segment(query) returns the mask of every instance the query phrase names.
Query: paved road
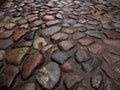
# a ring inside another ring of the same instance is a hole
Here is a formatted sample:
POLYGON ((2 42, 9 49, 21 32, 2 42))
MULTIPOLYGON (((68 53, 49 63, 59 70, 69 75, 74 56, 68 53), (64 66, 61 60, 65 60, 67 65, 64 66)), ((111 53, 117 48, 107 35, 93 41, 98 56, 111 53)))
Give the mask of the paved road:
POLYGON ((108 2, 104 0, 8 0, 0 9, 0 71, 0 90, 120 90, 120 12, 119 3, 114 3, 108 2))

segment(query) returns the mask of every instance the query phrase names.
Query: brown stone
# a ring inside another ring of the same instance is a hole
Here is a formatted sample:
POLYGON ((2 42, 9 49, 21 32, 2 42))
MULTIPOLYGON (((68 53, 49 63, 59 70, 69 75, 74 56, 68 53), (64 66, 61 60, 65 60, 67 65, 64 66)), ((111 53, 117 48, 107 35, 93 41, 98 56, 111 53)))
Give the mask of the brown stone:
POLYGON ((103 41, 104 43, 109 45, 112 46, 113 46, 120 49, 120 40, 107 39, 104 39, 103 41))
POLYGON ((107 37, 115 39, 120 39, 120 33, 110 30, 104 30, 104 32, 107 36, 107 37))
POLYGON ((74 74, 70 74, 64 78, 64 82, 67 88, 69 89, 73 87, 76 83, 80 82, 85 78, 83 76, 74 74))
POLYGON ((67 34, 72 34, 76 32, 76 29, 72 28, 64 28, 62 31, 67 34))
POLYGON ((0 50, 0 61, 3 60, 3 59, 5 55, 5 51, 4 50, 0 50))
POLYGON ((61 66, 62 70, 63 71, 67 73, 72 72, 74 72, 74 69, 72 63, 68 61, 67 61, 61 66))
POLYGON ((85 37, 87 35, 85 33, 77 32, 73 34, 73 39, 79 39, 85 37))
POLYGON ((93 53, 94 54, 99 54, 103 53, 105 48, 104 47, 102 44, 94 43, 96 44, 92 44, 92 45, 88 47, 89 51, 93 53))
POLYGON ((76 46, 76 42, 74 41, 63 41, 58 44, 61 50, 62 50, 66 51, 71 49, 76 46))
POLYGON ((9 47, 9 46, 13 44, 13 41, 10 39, 6 39, 8 40, 0 40, 0 49, 5 49, 9 47))
POLYGON ((13 31, 6 31, 2 33, 0 33, 0 39, 5 39, 10 37, 13 33, 13 31))
POLYGON ((24 30, 19 30, 14 33, 13 37, 14 41, 17 41, 19 39, 29 31, 22 29, 24 30))
POLYGON ((29 49, 28 47, 23 47, 21 48, 16 48, 8 52, 6 58, 7 63, 18 65, 20 64, 24 56, 27 52, 29 49))
POLYGON ((94 39, 89 37, 84 37, 86 38, 79 39, 79 41, 78 41, 81 45, 85 45, 85 46, 93 44, 95 41, 94 39))
POLYGON ((39 65, 40 66, 45 62, 42 55, 40 54, 33 54, 35 55, 30 55, 27 59, 23 65, 22 70, 22 71, 21 75, 23 79, 27 79, 31 74, 35 68, 39 65))
POLYGON ((14 28, 16 24, 12 23, 8 23, 4 25, 4 28, 7 29, 13 29, 14 28))
POLYGON ((87 87, 83 86, 79 86, 76 90, 89 90, 87 87))
POLYGON ((46 21, 53 20, 56 18, 52 15, 46 15, 42 17, 42 20, 46 21))
POLYGON ((104 59, 110 64, 112 64, 116 62, 120 61, 120 56, 113 54, 109 52, 105 52, 103 55, 104 59))
POLYGON ((19 71, 19 69, 14 66, 10 65, 6 65, 8 66, 5 66, 1 74, 0 75, 0 88, 4 88, 4 90, 8 89, 10 87, 14 80, 19 71))

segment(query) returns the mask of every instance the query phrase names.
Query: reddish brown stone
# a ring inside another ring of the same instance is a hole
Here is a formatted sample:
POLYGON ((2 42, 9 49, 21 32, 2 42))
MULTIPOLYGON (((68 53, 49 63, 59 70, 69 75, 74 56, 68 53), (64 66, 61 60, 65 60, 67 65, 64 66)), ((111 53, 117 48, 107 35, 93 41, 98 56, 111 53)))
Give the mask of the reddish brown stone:
POLYGON ((62 70, 63 71, 67 73, 72 72, 74 72, 74 69, 72 63, 71 63, 68 61, 66 62, 61 66, 62 70))
POLYGON ((13 33, 13 31, 6 31, 0 34, 0 39, 5 39, 10 37, 13 33))
POLYGON ((105 52, 103 55, 104 59, 109 63, 112 64, 116 62, 120 61, 120 56, 116 55, 113 54, 109 52, 105 52))
POLYGON ((26 30, 19 30, 15 32, 13 36, 14 41, 17 41, 19 39, 29 31, 26 30))
POLYGON ((46 15, 42 17, 42 20, 46 21, 53 20, 56 18, 52 15, 46 15))
POLYGON ((112 46, 119 48, 120 48, 120 40, 107 39, 104 39, 103 41, 104 43, 109 45, 112 46))
POLYGON ((78 41, 81 45, 86 45, 84 46, 92 44, 96 41, 94 39, 89 37, 84 37, 86 38, 83 38, 78 41))
POLYGON ((120 55, 120 49, 115 47, 108 47, 107 50, 112 53, 115 54, 120 55))
POLYGON ((72 28, 66 28, 62 30, 64 33, 68 34, 72 34, 76 32, 76 29, 72 28))
POLYGON ((74 41, 63 41, 59 43, 60 50, 61 49, 65 51, 69 50, 76 46, 76 42, 74 41))
POLYGON ((107 36, 107 37, 115 39, 120 39, 120 33, 114 32, 116 31, 108 30, 104 30, 104 32, 107 36))
POLYGON ((92 45, 88 47, 89 51, 95 54, 99 54, 103 53, 105 48, 104 47, 102 44, 94 43, 96 44, 92 44, 92 45))
POLYGON ((67 88, 69 89, 73 87, 76 83, 80 82, 85 78, 83 76, 74 74, 70 74, 64 78, 64 82, 67 88))
POLYGON ((43 56, 40 54, 36 54, 34 55, 30 55, 24 64, 23 63, 22 74, 21 75, 23 79, 24 79, 28 78, 35 68, 39 65, 40 66, 45 62, 43 56))
POLYGON ((13 29, 14 28, 16 24, 12 23, 8 23, 4 25, 4 28, 7 29, 13 29))
POLYGON ((4 68, 1 74, 0 75, 0 88, 5 88, 5 90, 9 88, 13 82, 15 78, 19 71, 19 69, 14 66, 10 65, 8 65, 5 67, 4 68))

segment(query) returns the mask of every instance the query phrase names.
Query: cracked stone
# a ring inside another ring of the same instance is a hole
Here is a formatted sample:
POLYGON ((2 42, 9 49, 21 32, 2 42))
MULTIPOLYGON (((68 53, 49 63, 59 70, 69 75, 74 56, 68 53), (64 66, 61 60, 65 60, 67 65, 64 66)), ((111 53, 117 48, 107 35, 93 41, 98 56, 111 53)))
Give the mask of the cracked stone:
POLYGON ((58 51, 54 53, 53 52, 52 58, 51 56, 52 60, 53 60, 60 64, 63 64, 71 57, 63 52, 59 51, 58 51))
POLYGON ((70 74, 64 78, 64 82, 67 88, 70 89, 77 83, 82 81, 84 78, 83 76, 75 74, 70 74))
POLYGON ((27 79, 32 73, 35 68, 42 65, 45 61, 44 60, 42 55, 40 54, 33 54, 35 55, 30 55, 24 63, 22 69, 21 75, 23 79, 27 79))
POLYGON ((20 70, 16 67, 12 65, 8 65, 6 66, 5 66, 1 74, 0 75, 0 88, 3 88, 5 90, 9 88, 14 81, 14 80, 17 75, 19 71, 20 70))
POLYGON ((80 50, 79 48, 75 54, 75 57, 78 62, 80 63, 85 61, 89 61, 87 60, 91 59, 91 56, 86 49, 82 48, 80 50))
POLYGON ((27 82, 29 83, 22 83, 14 87, 12 90, 35 90, 35 83, 31 82, 27 82))
POLYGON ((42 35, 48 37, 60 31, 61 29, 61 27, 59 26, 53 26, 51 27, 50 27, 41 31, 42 35))
POLYGON ((58 65, 59 64, 53 63, 55 62, 51 62, 49 63, 41 69, 40 69, 38 74, 37 74, 36 78, 38 82, 43 88, 48 89, 53 89, 58 82, 60 78, 61 74, 61 71, 58 65))
POLYGON ((94 44, 92 44, 92 45, 88 47, 89 51, 93 53, 94 54, 99 54, 103 53, 105 49, 104 45, 96 43, 94 44))
POLYGON ((88 37, 84 37, 86 38, 79 39, 78 41, 81 45, 85 45, 85 46, 93 44, 95 41, 95 39, 88 37))
POLYGON ((33 43, 33 46, 35 49, 39 49, 38 50, 47 45, 47 44, 46 40, 42 37, 40 37, 36 36, 33 43))
POLYGON ((9 47, 9 46, 13 44, 13 41, 10 39, 6 39, 8 40, 0 40, 0 49, 5 49, 9 47))
POLYGON ((8 23, 4 25, 5 30, 6 29, 10 29, 9 30, 14 28, 16 24, 12 23, 8 23))
POLYGON ((21 62, 23 58, 26 54, 29 49, 28 47, 24 47, 20 48, 16 48, 11 50, 7 53, 6 58, 7 63, 14 64, 15 65, 19 65, 21 62))
POLYGON ((65 40, 67 41, 63 41, 58 44, 59 48, 64 51, 67 51, 75 47, 76 45, 76 41, 69 41, 65 40))
POLYGON ((21 30, 19 30, 15 32, 13 36, 13 40, 16 41, 18 40, 25 35, 28 31, 23 29, 21 30))

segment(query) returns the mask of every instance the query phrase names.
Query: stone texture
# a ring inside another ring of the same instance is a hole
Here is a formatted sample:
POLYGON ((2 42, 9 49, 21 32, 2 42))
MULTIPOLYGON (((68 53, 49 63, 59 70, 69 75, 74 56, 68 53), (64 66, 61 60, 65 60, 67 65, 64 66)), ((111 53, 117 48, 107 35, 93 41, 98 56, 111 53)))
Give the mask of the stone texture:
POLYGON ((61 29, 61 27, 59 26, 53 26, 51 27, 50 27, 41 31, 42 35, 48 37, 60 31, 61 29))
POLYGON ((46 40, 42 37, 40 37, 36 36, 34 40, 33 45, 34 48, 39 50, 39 48, 40 50, 42 46, 43 47, 47 45, 47 44, 46 40))
POLYGON ((63 41, 58 44, 59 48, 64 51, 70 50, 71 49, 75 47, 76 46, 76 42, 74 41, 69 41, 65 40, 67 41, 63 41))
POLYGON ((120 39, 120 33, 114 32, 116 31, 108 30, 104 30, 104 32, 107 36, 107 37, 115 39, 120 39))
POLYGON ((70 75, 64 78, 64 82, 67 88, 69 89, 73 87, 76 83, 80 82, 85 78, 83 76, 75 74, 70 74, 70 75))
POLYGON ((35 88, 35 83, 29 82, 27 83, 22 83, 14 87, 12 90, 35 90, 36 86, 35 88))
POLYGON ((9 46, 13 44, 13 41, 11 39, 7 39, 5 40, 0 40, 0 49, 5 49, 9 47, 9 46))
POLYGON ((72 34, 76 32, 76 29, 72 28, 66 28, 62 30, 64 33, 68 34, 72 34))
POLYGON ((104 45, 103 45, 96 43, 94 44, 92 44, 92 45, 88 47, 89 51, 93 53, 94 54, 99 54, 103 53, 105 48, 104 45))
POLYGON ((78 41, 80 44, 85 46, 93 44, 95 41, 95 39, 88 37, 84 37, 86 38, 79 39, 79 41, 78 41))
POLYGON ((24 30, 19 30, 15 32, 13 36, 13 40, 16 41, 18 40, 25 35, 28 31, 23 29, 24 30))
POLYGON ((43 21, 41 20, 37 20, 35 21, 30 25, 33 27, 39 26, 43 24, 43 21))
POLYGON ((22 72, 21 75, 23 79, 27 79, 32 73, 35 68, 42 65, 45 61, 42 55, 40 54, 33 54, 35 55, 30 55, 24 63, 22 68, 22 72))
POLYGON ((16 24, 14 23, 6 23, 4 26, 5 29, 13 29, 14 28, 16 24))
POLYGON ((75 32, 77 33, 73 34, 73 39, 78 39, 82 38, 86 36, 86 34, 79 32, 75 32))
POLYGON ((112 64, 116 62, 119 62, 120 60, 120 56, 113 54, 109 52, 105 52, 104 54, 103 52, 103 56, 106 61, 110 64, 112 64))
POLYGON ((4 50, 0 50, 0 61, 4 59, 5 53, 5 51, 4 50))
POLYGON ((89 90, 87 87, 83 86, 79 86, 76 90, 89 90))
POLYGON ((56 18, 52 15, 46 15, 42 17, 42 20, 46 21, 53 20, 56 18))
POLYGON ((8 66, 5 66, 1 74, 0 75, 0 88, 3 88, 5 90, 9 88, 13 82, 15 78, 19 71, 20 70, 16 67, 11 65, 6 65, 8 66))
POLYGON ((41 69, 40 69, 38 74, 37 74, 36 78, 38 82, 43 88, 48 89, 53 89, 54 87, 58 82, 60 78, 61 74, 60 68, 59 68, 58 64, 54 63, 55 62, 51 62, 49 63, 41 69))
POLYGON ((87 50, 83 48, 80 48, 80 50, 79 48, 75 54, 75 59, 80 63, 86 61, 87 61, 92 58, 91 57, 91 56, 87 50))
POLYGON ((61 33, 57 33, 55 34, 50 38, 54 41, 53 42, 57 41, 61 41, 67 39, 69 36, 67 34, 61 33))
POLYGON ((10 37, 13 33, 13 31, 6 31, 2 33, 0 33, 0 39, 6 39, 10 37))
POLYGON ((53 54, 51 58, 58 63, 63 64, 71 57, 63 52, 59 51, 58 51, 54 53, 53 54))
POLYGON ((26 54, 29 49, 28 47, 24 47, 20 48, 16 48, 11 50, 7 53, 6 59, 7 63, 14 64, 15 65, 19 65, 21 62, 23 58, 26 54))
POLYGON ((46 25, 49 26, 55 25, 60 23, 60 21, 58 20, 53 20, 52 21, 48 21, 47 20, 46 25))

